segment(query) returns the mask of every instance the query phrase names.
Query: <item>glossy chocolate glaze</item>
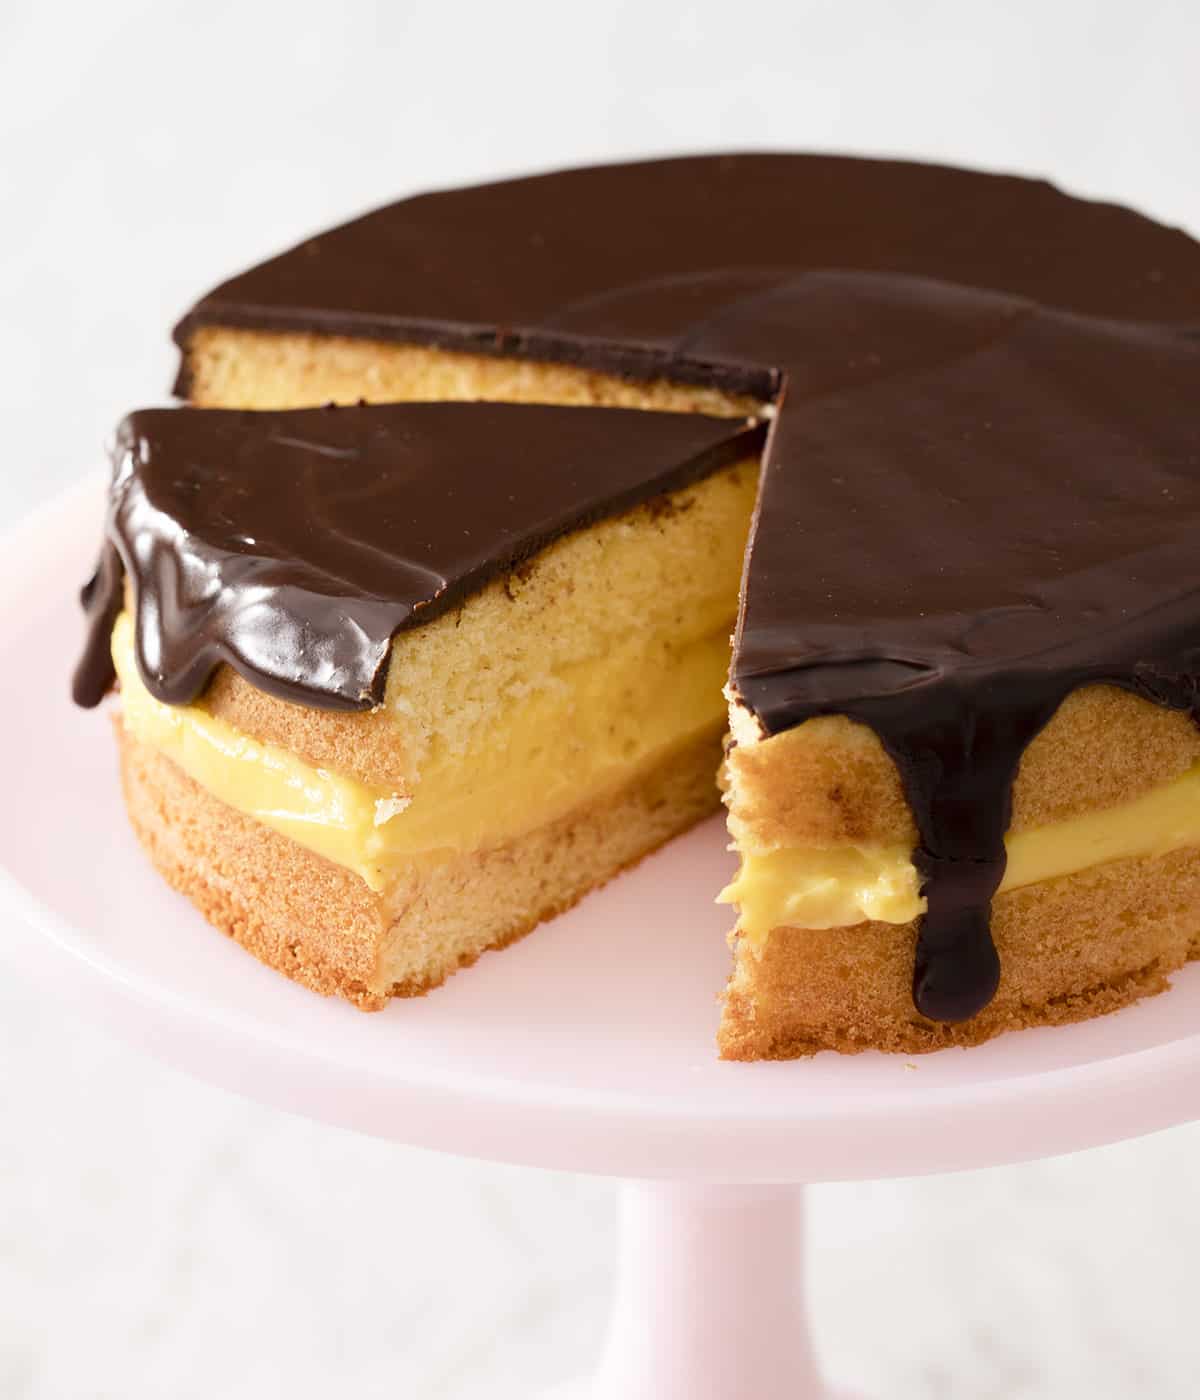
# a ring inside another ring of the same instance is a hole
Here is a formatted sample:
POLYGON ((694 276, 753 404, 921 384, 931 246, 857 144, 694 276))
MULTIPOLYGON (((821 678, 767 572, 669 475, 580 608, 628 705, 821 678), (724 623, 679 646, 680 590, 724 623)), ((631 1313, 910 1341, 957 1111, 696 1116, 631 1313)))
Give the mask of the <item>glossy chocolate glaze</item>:
MULTIPOLYGON (((918 825, 929 910, 922 922, 913 987, 917 1008, 934 1019, 963 1019, 987 1004, 999 978, 987 907, 1003 871, 1012 779, 1025 746, 1073 687, 1106 679, 1171 705, 1194 709, 1200 617, 1186 541, 1200 503, 1197 428, 1200 248, 1183 234, 1115 206, 1077 201, 1040 182, 911 164, 812 156, 750 155, 696 158, 574 171, 406 200, 319 236, 216 289, 176 329, 181 346, 203 325, 320 332, 476 349, 747 391, 777 400, 732 669, 735 691, 770 734, 822 713, 844 713, 873 727, 897 763, 918 825)), ((362 703, 362 694, 309 669, 295 687, 311 703, 362 703)))
POLYGON ((98 573, 83 594, 91 632, 73 687, 78 703, 95 706, 114 682, 108 641, 128 576, 133 583, 137 664, 150 692, 165 703, 184 704, 196 698, 222 662, 279 698, 336 709, 362 709, 383 701, 391 639, 397 632, 440 615, 498 574, 510 570, 562 534, 638 504, 761 451, 764 430, 747 422, 690 415, 491 404, 431 403, 311 409, 263 413, 182 408, 144 410, 130 415, 118 429, 105 545, 98 573))

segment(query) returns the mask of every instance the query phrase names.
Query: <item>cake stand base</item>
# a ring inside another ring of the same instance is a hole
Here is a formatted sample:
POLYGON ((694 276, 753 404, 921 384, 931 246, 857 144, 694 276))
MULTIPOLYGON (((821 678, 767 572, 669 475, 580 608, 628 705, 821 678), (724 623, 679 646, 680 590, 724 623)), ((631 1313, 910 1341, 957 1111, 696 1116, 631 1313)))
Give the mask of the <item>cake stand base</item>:
POLYGON ((616 1299, 600 1370, 591 1378, 552 1391, 544 1400, 793 1400, 851 1400, 843 1392, 833 1393, 821 1380, 810 1339, 803 1299, 802 1188, 718 1186, 627 1182, 621 1198, 616 1299))

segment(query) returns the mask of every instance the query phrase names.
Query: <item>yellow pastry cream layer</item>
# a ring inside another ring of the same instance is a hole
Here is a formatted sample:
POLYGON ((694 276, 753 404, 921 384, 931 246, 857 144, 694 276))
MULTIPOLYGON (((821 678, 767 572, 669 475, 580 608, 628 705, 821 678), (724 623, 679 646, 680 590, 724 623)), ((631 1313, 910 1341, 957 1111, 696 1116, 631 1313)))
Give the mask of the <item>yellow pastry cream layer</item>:
MULTIPOLYGON (((744 852, 737 878, 720 893, 719 901, 739 906, 739 934, 761 948, 773 927, 832 928, 870 921, 904 924, 925 912, 918 873, 905 846, 846 846, 831 848, 783 848, 765 852, 744 852)), ((1200 767, 1199 763, 1183 775, 1127 803, 1010 835, 1006 840, 1007 864, 1000 892, 1058 878, 1116 860, 1156 855, 1200 843, 1200 767)))
POLYGON ((435 745, 424 759, 411 795, 370 789, 361 782, 312 765, 282 747, 260 742, 206 711, 202 702, 179 707, 160 703, 147 691, 135 663, 132 621, 123 613, 113 631, 112 652, 121 692, 123 721, 132 736, 161 752, 216 798, 360 876, 373 891, 386 887, 390 865, 424 855, 481 848, 533 830, 626 783, 671 752, 708 732, 716 736, 725 722, 722 686, 728 666, 731 618, 723 609, 718 617, 702 618, 702 634, 682 643, 659 637, 633 637, 599 657, 565 667, 553 688, 506 712, 503 728, 491 724, 467 753, 445 754, 435 745))

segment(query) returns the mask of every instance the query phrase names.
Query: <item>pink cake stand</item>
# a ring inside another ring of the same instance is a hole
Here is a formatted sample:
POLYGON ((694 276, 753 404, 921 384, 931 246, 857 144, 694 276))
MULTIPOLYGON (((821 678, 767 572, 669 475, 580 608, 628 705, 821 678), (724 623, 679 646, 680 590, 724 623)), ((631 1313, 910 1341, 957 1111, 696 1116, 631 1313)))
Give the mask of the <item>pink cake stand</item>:
POLYGON ((1017 1034, 972 1051, 949 1051, 911 1061, 871 1054, 776 1064, 720 1064, 713 1055, 715 1000, 727 968, 726 913, 710 901, 729 868, 720 822, 706 824, 502 955, 492 956, 433 995, 368 1017, 290 985, 214 932, 149 870, 122 815, 107 719, 71 708, 65 683, 81 632, 73 592, 96 547, 102 490, 95 484, 61 497, 8 539, 0 558, 0 659, 8 796, 0 808, 0 899, 10 916, 3 945, 68 1006, 192 1073, 273 1105, 400 1142, 495 1160, 625 1177, 617 1297, 608 1343, 595 1377, 569 1393, 598 1400, 788 1400, 827 1396, 810 1349, 801 1298, 801 1183, 941 1172, 1067 1152, 1200 1117, 1200 966, 1178 976, 1173 992, 1093 1024, 1017 1034))

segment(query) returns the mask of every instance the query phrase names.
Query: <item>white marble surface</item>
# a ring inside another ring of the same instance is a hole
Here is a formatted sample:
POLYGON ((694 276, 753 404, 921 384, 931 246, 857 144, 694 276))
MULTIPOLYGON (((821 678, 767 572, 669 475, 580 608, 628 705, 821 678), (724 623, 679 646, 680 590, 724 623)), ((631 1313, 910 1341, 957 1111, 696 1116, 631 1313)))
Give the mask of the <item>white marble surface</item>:
MULTIPOLYGON (((1048 173, 1082 192, 1121 197, 1199 230, 1200 12, 1189 0, 1118 3, 703 4, 357 4, 48 4, 0 4, 0 378, 7 395, 0 520, 10 520, 81 471, 100 469, 100 445, 125 407, 165 397, 172 366, 165 330, 190 299, 219 277, 336 217, 413 187, 600 156, 714 146, 774 145, 921 154, 1048 173)), ((608 1184, 438 1158, 335 1132, 248 1104, 169 1073, 32 1002, 18 979, 0 981, 0 1400, 254 1400, 337 1396, 520 1400, 582 1365, 598 1346, 612 1264, 613 1188, 608 1184)), ((821 1344, 832 1366, 886 1400, 1049 1400, 1193 1397, 1200 1349, 1189 1315, 1200 1228, 1195 1179, 1200 1130, 1189 1128, 1071 1159, 946 1179, 821 1189, 816 1195, 812 1274, 821 1344)), ((64 587, 74 586, 87 561, 64 561, 64 587)))

